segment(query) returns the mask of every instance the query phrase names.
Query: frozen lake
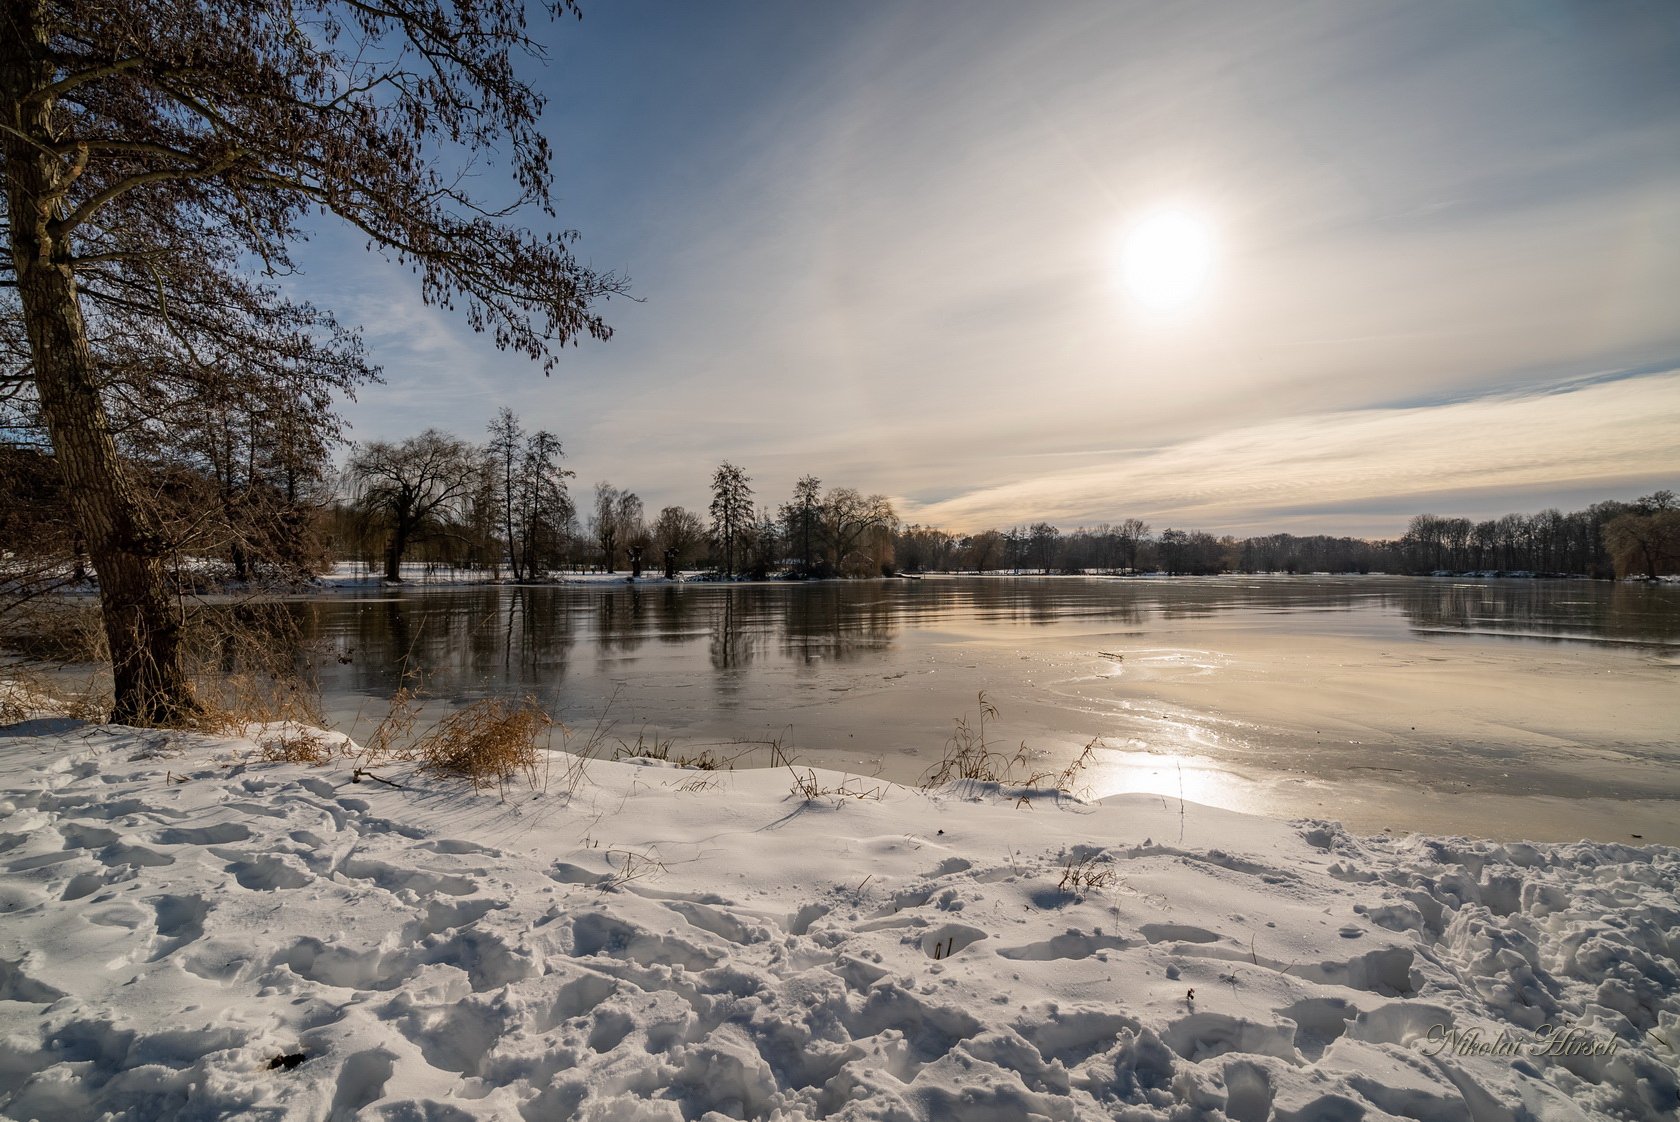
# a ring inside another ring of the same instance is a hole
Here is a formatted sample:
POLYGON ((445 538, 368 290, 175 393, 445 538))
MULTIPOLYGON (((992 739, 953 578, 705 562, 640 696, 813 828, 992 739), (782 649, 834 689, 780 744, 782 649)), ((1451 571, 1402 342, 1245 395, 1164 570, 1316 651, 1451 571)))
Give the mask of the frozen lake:
POLYGON ((987 576, 818 584, 501 587, 368 593, 297 602, 329 717, 353 735, 369 732, 408 665, 429 693, 428 716, 487 693, 532 694, 584 737, 604 718, 609 748, 638 738, 675 740, 674 752, 739 756, 738 767, 766 763, 771 739, 813 764, 915 782, 942 753, 958 716, 975 722, 979 690, 1000 710, 987 738, 1009 753, 1024 742, 1041 768, 1053 771, 1095 737, 1101 744, 1082 780, 1096 796, 1135 790, 1280 817, 1333 817, 1364 833, 1388 829, 1543 839, 1680 840, 1680 589, 1591 582, 1369 577, 1238 577, 1174 580, 987 576))

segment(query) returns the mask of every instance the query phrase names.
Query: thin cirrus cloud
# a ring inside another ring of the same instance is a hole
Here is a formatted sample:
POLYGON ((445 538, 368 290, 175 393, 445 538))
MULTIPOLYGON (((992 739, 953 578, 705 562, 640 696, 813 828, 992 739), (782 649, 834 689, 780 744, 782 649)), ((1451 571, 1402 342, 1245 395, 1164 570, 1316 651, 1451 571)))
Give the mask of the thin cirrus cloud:
POLYGON ((1063 525, 1090 524, 1114 517, 1114 512, 1142 516, 1160 525, 1173 520, 1218 530, 1258 531, 1316 508, 1331 511, 1410 504, 1416 510, 1465 492, 1481 495, 1492 485, 1526 493, 1568 480, 1573 487, 1615 492, 1656 485, 1664 476, 1651 467, 1680 463, 1680 370, 1529 395, 1498 396, 1428 407, 1363 410, 1283 419, 1069 469, 1035 471, 1019 480, 911 509, 912 517, 927 523, 971 529, 1011 523, 1015 511, 1032 510, 1063 525))
POLYGON ((390 381, 350 409, 358 435, 395 436, 433 423, 471 436, 502 403, 561 436, 580 479, 610 478, 648 501, 704 506, 706 476, 721 458, 742 463, 771 504, 802 474, 900 497, 916 517, 955 525, 1096 521, 1142 513, 1187 525, 1260 526, 1273 516, 1309 530, 1317 500, 1328 524, 1386 533, 1404 522, 1394 503, 1475 494, 1491 514, 1597 486, 1616 490, 1673 475, 1675 382, 1655 375, 1548 397, 1550 389, 1593 371, 1672 368, 1680 352, 1671 294, 1680 290, 1680 15, 1665 5, 1431 6, 1008 4, 798 7, 721 3, 698 13, 628 2, 564 27, 543 85, 554 101, 562 215, 583 230, 586 259, 629 272, 644 303, 610 305, 615 340, 568 352, 553 380, 429 313, 390 316, 375 348, 390 381), (1117 237, 1137 215, 1164 204, 1203 213, 1218 244, 1208 292, 1190 308, 1164 317, 1128 301, 1117 277, 1117 237), (1109 463, 1081 449, 1143 448, 1109 463))

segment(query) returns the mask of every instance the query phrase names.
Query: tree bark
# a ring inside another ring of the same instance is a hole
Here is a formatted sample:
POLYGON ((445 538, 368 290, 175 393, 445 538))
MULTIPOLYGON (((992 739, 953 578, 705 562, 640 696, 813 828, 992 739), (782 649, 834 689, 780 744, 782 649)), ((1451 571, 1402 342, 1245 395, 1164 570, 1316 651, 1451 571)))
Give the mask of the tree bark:
POLYGON ((511 471, 511 455, 504 455, 504 485, 502 497, 502 510, 504 517, 505 537, 513 578, 516 583, 522 579, 522 570, 519 546, 516 542, 514 534, 513 509, 513 483, 511 471))
POLYGON ((48 84, 52 76, 40 6, 33 0, 13 0, 5 5, 6 34, 0 36, 0 136, 5 151, 10 245, 40 406, 81 534, 99 580, 104 628, 112 662, 115 698, 112 721, 138 725, 178 724, 199 712, 182 661, 180 615, 167 590, 162 537, 127 473, 112 435, 79 302, 68 236, 54 232, 66 169, 47 148, 54 142, 50 99, 31 99, 30 94, 48 84))
POLYGON ((401 582, 400 566, 402 558, 406 545, 406 533, 399 529, 394 529, 388 541, 385 558, 385 580, 391 582, 401 582))

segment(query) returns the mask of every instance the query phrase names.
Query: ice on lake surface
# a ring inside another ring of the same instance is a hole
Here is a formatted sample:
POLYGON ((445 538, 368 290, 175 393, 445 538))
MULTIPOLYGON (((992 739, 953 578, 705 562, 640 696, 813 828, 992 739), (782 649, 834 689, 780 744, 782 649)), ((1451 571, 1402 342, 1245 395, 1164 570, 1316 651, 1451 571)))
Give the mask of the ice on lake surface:
POLYGON ((989 576, 810 584, 506 587, 380 592, 297 603, 329 715, 350 732, 366 735, 407 667, 420 675, 434 716, 458 701, 494 693, 531 693, 585 736, 606 714, 606 748, 641 737, 763 765, 773 739, 813 764, 915 782, 941 754, 959 716, 975 723, 979 690, 1000 710, 987 735, 1010 753, 1024 742, 1036 763, 1054 771, 1096 737, 1101 744, 1083 778, 1095 796, 1139 790, 1278 817, 1336 817, 1362 833, 1388 829, 1563 840, 1584 837, 1679 842, 1680 589, 1603 582, 1380 577, 1048 578, 989 576))

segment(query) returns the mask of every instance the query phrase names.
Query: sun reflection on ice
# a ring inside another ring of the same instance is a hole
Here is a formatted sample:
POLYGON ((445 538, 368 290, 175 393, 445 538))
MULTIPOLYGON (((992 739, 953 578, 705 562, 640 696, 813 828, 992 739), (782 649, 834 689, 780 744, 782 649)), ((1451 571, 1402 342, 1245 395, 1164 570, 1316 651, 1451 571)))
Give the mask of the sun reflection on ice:
POLYGON ((1230 768, 1221 766, 1205 756, 1124 748, 1105 750, 1086 776, 1090 799, 1102 799, 1121 795, 1142 794, 1155 795, 1171 803, 1181 799, 1186 802, 1257 814, 1267 813, 1268 802, 1260 785, 1230 768))

